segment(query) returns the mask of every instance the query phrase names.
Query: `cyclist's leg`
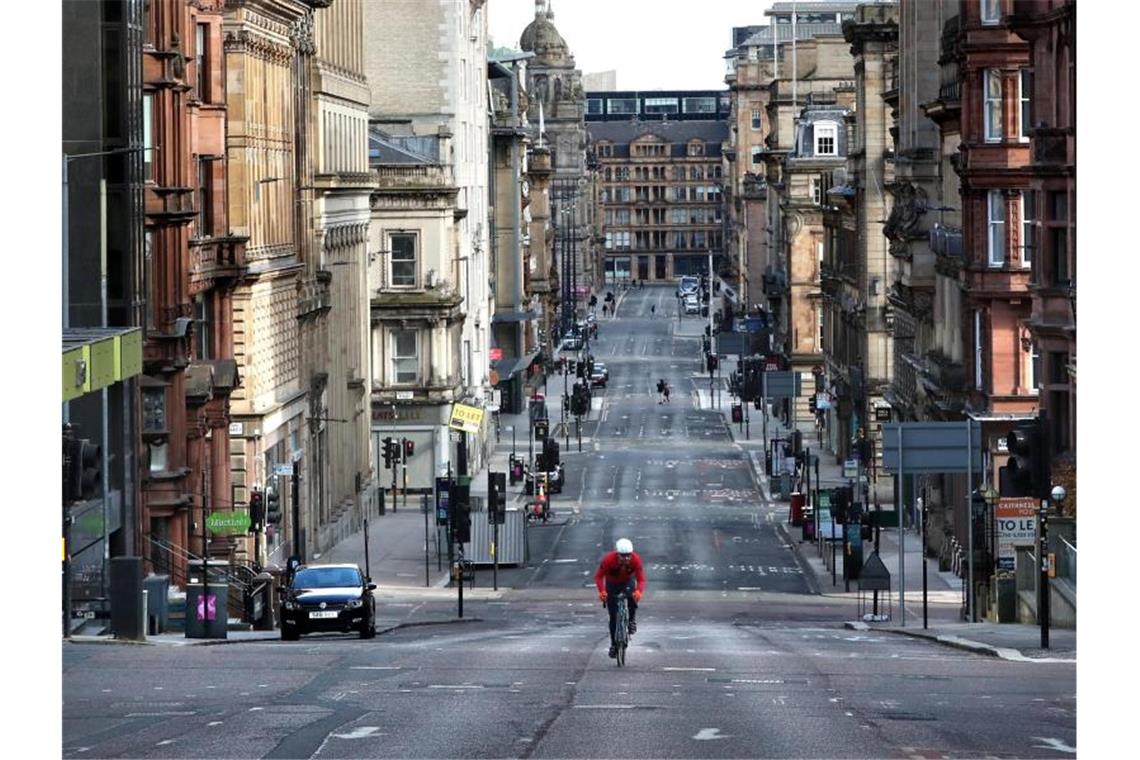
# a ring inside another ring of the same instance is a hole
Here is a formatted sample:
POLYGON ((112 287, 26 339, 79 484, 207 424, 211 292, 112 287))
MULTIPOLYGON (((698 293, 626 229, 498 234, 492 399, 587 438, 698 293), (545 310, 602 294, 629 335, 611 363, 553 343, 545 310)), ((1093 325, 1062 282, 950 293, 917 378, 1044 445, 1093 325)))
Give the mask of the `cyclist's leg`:
POLYGON ((609 634, 611 646, 614 642, 615 636, 617 609, 617 594, 621 588, 613 586, 608 581, 606 582, 607 598, 606 604, 609 620, 609 634))
POLYGON ((636 587, 636 581, 632 578, 628 583, 626 587, 628 595, 628 609, 630 633, 634 633, 636 629, 636 625, 635 618, 638 605, 633 596, 633 593, 636 587))

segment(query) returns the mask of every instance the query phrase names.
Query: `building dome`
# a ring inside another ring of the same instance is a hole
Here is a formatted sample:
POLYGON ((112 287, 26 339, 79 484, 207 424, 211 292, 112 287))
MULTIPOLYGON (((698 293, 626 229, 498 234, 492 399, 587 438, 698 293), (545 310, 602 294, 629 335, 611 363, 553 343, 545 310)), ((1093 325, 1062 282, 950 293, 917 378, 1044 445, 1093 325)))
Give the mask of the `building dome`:
POLYGON ((542 59, 565 59, 568 54, 568 46, 553 24, 553 12, 548 9, 543 11, 539 5, 534 20, 525 28, 520 39, 520 47, 522 51, 535 53, 536 57, 542 59))

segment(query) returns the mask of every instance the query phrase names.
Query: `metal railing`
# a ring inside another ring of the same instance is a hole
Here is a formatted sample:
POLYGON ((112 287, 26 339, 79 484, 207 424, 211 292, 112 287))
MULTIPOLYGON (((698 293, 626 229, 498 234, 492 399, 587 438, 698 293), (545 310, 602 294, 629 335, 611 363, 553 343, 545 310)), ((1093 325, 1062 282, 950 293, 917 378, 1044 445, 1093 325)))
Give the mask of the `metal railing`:
POLYGON ((1077 577, 1077 551, 1076 547, 1069 543, 1063 536, 1058 536, 1061 546, 1056 558, 1056 578, 1066 580, 1076 587, 1077 577))
MULTIPOLYGON (((192 553, 182 547, 161 539, 149 538, 150 547, 149 558, 156 573, 169 575, 173 584, 185 588, 189 581, 188 572, 182 568, 192 568, 195 562, 200 568, 203 557, 192 553)), ((229 590, 227 601, 227 615, 248 622, 248 597, 256 590, 259 583, 256 579, 258 573, 250 563, 238 563, 232 562, 223 570, 222 577, 229 590)), ((214 581, 218 567, 211 567, 210 581, 214 581)))
POLYGON ((1020 548, 1016 549, 1016 562, 1015 566, 1016 580, 1016 589, 1018 593, 1033 591, 1035 599, 1038 587, 1040 572, 1035 551, 1031 548, 1020 548))

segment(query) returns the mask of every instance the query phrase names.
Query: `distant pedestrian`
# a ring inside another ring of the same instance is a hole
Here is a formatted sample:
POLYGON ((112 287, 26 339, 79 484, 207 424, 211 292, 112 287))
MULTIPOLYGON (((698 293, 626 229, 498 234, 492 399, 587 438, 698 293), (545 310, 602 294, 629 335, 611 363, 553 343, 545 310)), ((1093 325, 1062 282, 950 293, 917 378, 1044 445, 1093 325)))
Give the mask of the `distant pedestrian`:
POLYGON ((665 403, 669 403, 670 399, 670 386, 666 383, 663 390, 664 400, 665 403))
POLYGON ((658 404, 663 403, 665 398, 665 391, 666 387, 664 379, 660 379, 657 384, 658 404))

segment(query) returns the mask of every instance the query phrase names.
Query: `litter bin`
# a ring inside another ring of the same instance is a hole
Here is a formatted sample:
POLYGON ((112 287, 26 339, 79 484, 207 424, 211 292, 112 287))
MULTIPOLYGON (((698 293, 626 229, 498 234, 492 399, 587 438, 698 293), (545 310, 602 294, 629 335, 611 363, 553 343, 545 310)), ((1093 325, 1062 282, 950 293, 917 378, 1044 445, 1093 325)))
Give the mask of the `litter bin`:
POLYGON ((805 494, 798 492, 793 492, 791 495, 790 508, 791 524, 797 528, 803 523, 803 515, 805 503, 805 494))
POLYGON ((186 638, 227 638, 227 624, 228 586, 223 583, 210 583, 203 594, 202 582, 187 583, 185 631, 186 638))
POLYGON ((170 580, 170 575, 152 574, 144 578, 144 586, 147 593, 147 635, 154 635, 167 631, 169 618, 169 606, 168 599, 170 580))
POLYGON ((998 622, 1003 623, 1017 623, 1017 598, 1016 577, 1008 577, 998 576, 996 583, 997 592, 998 622))
POLYGON ((801 537, 802 541, 815 541, 816 535, 815 515, 813 510, 809 509, 802 512, 802 533, 801 537))
POLYGON ((275 603, 275 580, 273 574, 263 571, 255 576, 252 591, 250 595, 250 619, 255 630, 264 631, 274 629, 275 625, 274 617, 275 603))

